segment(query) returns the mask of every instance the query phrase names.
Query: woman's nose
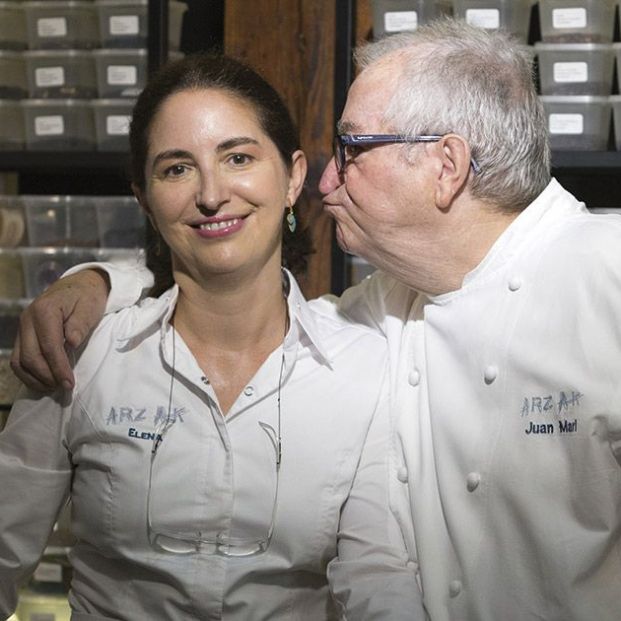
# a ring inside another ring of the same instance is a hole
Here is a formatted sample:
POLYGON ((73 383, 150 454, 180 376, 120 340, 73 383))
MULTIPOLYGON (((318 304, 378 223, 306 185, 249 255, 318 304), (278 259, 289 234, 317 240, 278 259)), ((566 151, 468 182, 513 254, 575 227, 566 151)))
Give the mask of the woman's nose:
POLYGON ((228 201, 230 194, 228 186, 224 177, 214 170, 200 176, 199 187, 197 188, 196 201, 197 206, 202 206, 211 210, 217 210, 223 203, 228 201))

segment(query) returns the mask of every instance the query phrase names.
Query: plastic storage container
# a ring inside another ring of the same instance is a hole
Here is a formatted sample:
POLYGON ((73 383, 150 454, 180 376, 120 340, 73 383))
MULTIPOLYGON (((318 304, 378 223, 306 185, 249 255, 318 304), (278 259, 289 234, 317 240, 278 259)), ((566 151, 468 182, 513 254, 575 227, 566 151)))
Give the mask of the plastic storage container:
POLYGON ((23 309, 26 302, 19 300, 0 300, 0 350, 5 349, 11 349, 13 345, 18 332, 19 324, 19 317, 23 309))
POLYGON ((555 150, 586 150, 599 151, 607 149, 610 128, 611 112, 611 104, 608 97, 594 96, 541 96, 547 117, 551 148, 555 150))
POLYGON ((103 48, 142 48, 147 46, 148 20, 148 0, 96 0, 95 5, 97 12, 101 44, 103 48))
POLYGON ((615 141, 615 147, 617 151, 621 151, 621 95, 616 95, 609 98, 612 107, 613 113, 613 118, 615 141))
POLYGON ((513 34, 525 43, 528 37, 532 0, 453 0, 454 16, 460 18, 472 25, 489 30, 503 29, 513 34))
POLYGON ((20 621, 70 621, 71 613, 70 607, 66 595, 60 594, 55 594, 37 593, 29 591, 21 591, 16 613, 20 621))
POLYGON ((373 22, 373 33, 375 39, 398 32, 416 30, 418 26, 423 24, 443 14, 451 12, 450 0, 443 1, 431 0, 372 0, 373 22))
POLYGON ((64 248, 20 248, 17 252, 21 254, 24 273, 25 289, 27 298, 33 298, 38 296, 50 285, 54 282, 69 268, 80 263, 96 260, 96 249, 70 248, 64 248))
POLYGON ((147 51, 143 49, 104 49, 94 51, 94 55, 97 79, 98 94, 100 98, 136 97, 145 86, 147 75, 147 51))
POLYGON ((23 2, 26 13, 28 45, 30 49, 45 49, 64 48, 87 49, 99 46, 99 30, 96 10, 92 2, 76 0, 43 0, 23 2))
POLYGON ((25 296, 25 286, 23 274, 22 259, 20 252, 21 249, 8 249, 0 248, 0 299, 7 299, 11 300, 20 299, 25 296))
POLYGON ((20 99, 26 97, 28 93, 28 88, 26 76, 26 67, 23 54, 18 52, 0 50, 0 99, 20 99))
POLYGON ((99 238, 97 224, 96 207, 98 198, 86 196, 54 196, 22 195, 22 201, 26 215, 26 220, 29 240, 31 246, 46 246, 97 247, 99 238))
MULTIPOLYGON (((0 349, 0 404, 8 406, 13 403, 21 386, 21 382, 17 378, 10 367, 10 360, 13 343, 11 343, 10 347, 5 349, 0 349)), ((6 621, 18 621, 17 617, 12 616, 6 621)), ((0 419, 0 431, 3 427, 3 421, 0 419)))
POLYGON ((0 247, 5 248, 14 248, 26 242, 26 225, 22 197, 13 195, 0 195, 0 247))
POLYGON ((94 150, 96 142, 93 112, 91 102, 74 99, 34 99, 22 101, 25 118, 26 142, 27 149, 34 150, 77 151, 94 150))
POLYGON ((11 50, 21 50, 26 49, 28 44, 26 30, 26 20, 23 3, 16 1, 0 1, 0 49, 11 50))
POLYGON ((577 42, 590 43, 610 43, 613 37, 615 9, 616 0, 539 0, 539 10, 541 37, 544 42, 563 43, 577 42))
POLYGON ((93 98, 97 96, 97 82, 95 72, 95 63, 92 52, 84 50, 44 50, 24 52, 27 70, 29 94, 31 98, 93 98))
POLYGON ((376 269, 375 267, 363 259, 355 256, 348 256, 347 261, 349 269, 349 279, 348 286, 352 286, 357 284, 372 274, 376 269))
POLYGON ((0 100, 0 151, 15 150, 23 150, 25 143, 25 132, 24 121, 21 102, 13 100, 0 100))
POLYGON ((187 4, 173 0, 169 0, 168 7, 169 7, 168 24, 168 42, 169 50, 178 51, 180 46, 183 22, 183 18, 187 8, 187 4))
POLYGON ((97 149, 100 151, 129 151, 129 143, 128 138, 131 119, 131 113, 136 100, 124 99, 102 99, 92 101, 95 117, 95 122, 97 142, 97 149))
POLYGON ((97 207, 97 217, 99 233, 99 241, 102 248, 128 248, 143 247, 145 242, 146 217, 134 196, 107 196, 98 198, 97 207))
POLYGON ((609 95, 612 90, 614 67, 614 51, 611 44, 556 44, 536 43, 534 47, 539 60, 539 71, 541 87, 541 93, 545 95, 609 95))

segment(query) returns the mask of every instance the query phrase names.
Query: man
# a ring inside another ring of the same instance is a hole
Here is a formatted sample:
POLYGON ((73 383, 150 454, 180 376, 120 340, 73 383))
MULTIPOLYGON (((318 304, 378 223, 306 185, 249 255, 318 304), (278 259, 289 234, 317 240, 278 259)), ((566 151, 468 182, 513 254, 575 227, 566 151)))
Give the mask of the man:
MULTIPOLYGON (((343 313, 384 333, 390 346, 394 413, 394 474, 391 492, 395 512, 402 524, 413 562, 418 563, 425 605, 432 620, 500 621, 542 619, 549 621, 618 621, 621 604, 621 332, 616 310, 621 308, 621 218, 592 215, 550 177, 545 117, 532 83, 530 58, 525 50, 499 33, 487 33, 459 22, 443 21, 372 44, 359 53, 360 73, 352 85, 339 127, 335 153, 320 182, 326 210, 335 218, 340 246, 376 264, 380 271, 338 299, 327 297, 315 303, 325 313, 343 313)), ((64 317, 71 345, 79 341, 102 310, 78 300, 73 288, 103 290, 101 277, 91 272, 57 286, 26 314, 14 366, 22 378, 47 383, 53 378, 39 354, 39 346, 50 356, 57 377, 71 384, 70 369, 59 354, 64 317)), ((116 271, 111 275, 115 304, 124 303, 117 294, 130 278, 116 271)))

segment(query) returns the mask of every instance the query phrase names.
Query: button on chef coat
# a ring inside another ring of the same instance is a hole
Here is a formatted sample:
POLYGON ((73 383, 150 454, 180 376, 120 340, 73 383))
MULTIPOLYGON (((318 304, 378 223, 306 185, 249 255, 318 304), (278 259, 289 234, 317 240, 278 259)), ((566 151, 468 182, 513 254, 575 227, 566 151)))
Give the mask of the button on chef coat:
POLYGON ((389 503, 389 423, 384 340, 369 330, 311 312, 292 277, 288 306, 292 324, 283 346, 271 354, 224 418, 214 392, 186 345, 168 322, 176 301, 176 287, 160 298, 107 317, 92 336, 75 367, 76 387, 72 396, 24 396, 16 403, 0 440, 0 616, 10 614, 15 603, 15 580, 35 565, 57 513, 71 486, 73 530, 79 541, 71 553, 74 575, 70 600, 76 621, 92 619, 146 619, 305 620, 338 619, 341 607, 351 618, 422 619, 415 567, 411 565, 389 503), (285 361, 281 392, 282 460, 273 538, 267 552, 251 558, 226 558, 203 552, 180 556, 153 548, 147 537, 147 483, 152 446, 164 420, 170 421, 153 463, 150 514, 153 532, 222 532, 230 536, 264 536, 269 528, 276 483, 274 438, 278 427, 277 395, 283 352, 285 361))

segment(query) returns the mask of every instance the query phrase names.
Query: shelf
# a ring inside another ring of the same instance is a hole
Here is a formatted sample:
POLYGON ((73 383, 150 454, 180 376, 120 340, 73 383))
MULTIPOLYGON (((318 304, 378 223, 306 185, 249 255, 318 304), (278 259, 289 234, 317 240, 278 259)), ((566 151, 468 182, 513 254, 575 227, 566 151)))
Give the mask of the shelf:
POLYGON ((603 151, 599 152, 579 151, 555 151, 552 155, 552 166, 553 170, 558 170, 563 169, 578 172, 582 171, 590 173, 613 174, 618 173, 621 169, 621 151, 603 151))
POLYGON ((0 151, 0 171, 35 172, 43 170, 47 173, 53 172, 71 175, 72 171, 82 172, 86 170, 115 173, 126 171, 129 159, 128 154, 119 152, 98 152, 92 151, 84 152, 72 151, 58 152, 52 151, 48 152, 42 151, 37 152, 31 151, 0 151))

